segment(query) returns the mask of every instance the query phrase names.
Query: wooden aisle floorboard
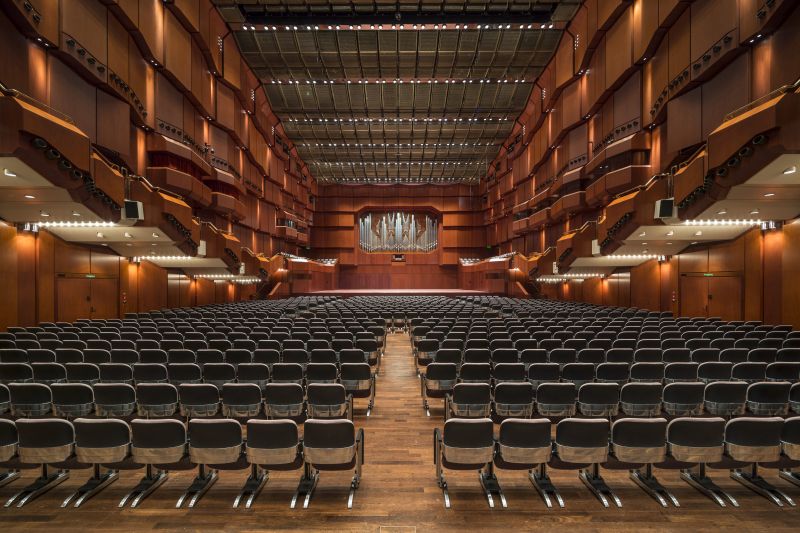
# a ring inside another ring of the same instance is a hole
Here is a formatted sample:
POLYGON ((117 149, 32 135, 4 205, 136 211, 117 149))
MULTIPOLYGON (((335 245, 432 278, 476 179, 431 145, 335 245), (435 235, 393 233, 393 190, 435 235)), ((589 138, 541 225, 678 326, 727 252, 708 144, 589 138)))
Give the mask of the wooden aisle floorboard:
MULTIPOLYGON (((231 504, 248 472, 220 472, 220 479, 193 510, 175 509, 174 504, 191 479, 192 473, 176 473, 138 509, 117 509, 119 500, 137 481, 142 472, 123 472, 116 483, 79 509, 60 509, 60 502, 89 476, 89 471, 73 471, 69 480, 22 509, 0 507, 0 526, 5 530, 58 530, 62 531, 203 530, 248 531, 264 530, 321 531, 368 531, 390 533, 478 530, 484 531, 557 530, 694 530, 798 530, 800 508, 778 508, 729 479, 726 471, 711 471, 711 476, 740 501, 740 509, 720 508, 679 480, 676 471, 656 472, 664 485, 674 492, 682 507, 663 509, 630 481, 626 473, 604 472, 605 479, 623 500, 623 509, 606 509, 584 488, 574 472, 550 472, 566 501, 566 509, 548 511, 523 472, 497 472, 510 508, 489 510, 474 472, 447 472, 453 509, 446 510, 436 481, 432 455, 432 431, 441 424, 441 402, 433 401, 432 418, 424 416, 407 334, 389 335, 373 415, 365 418, 363 400, 357 401, 355 423, 366 430, 366 462, 352 511, 345 508, 351 472, 323 472, 309 509, 289 509, 289 502, 301 472, 276 472, 250 510, 231 508, 231 504)), ((4 501, 36 475, 29 469, 23 479, 0 489, 0 498, 4 501)), ((800 490, 778 479, 774 471, 765 471, 765 476, 796 499, 800 499, 800 490)))

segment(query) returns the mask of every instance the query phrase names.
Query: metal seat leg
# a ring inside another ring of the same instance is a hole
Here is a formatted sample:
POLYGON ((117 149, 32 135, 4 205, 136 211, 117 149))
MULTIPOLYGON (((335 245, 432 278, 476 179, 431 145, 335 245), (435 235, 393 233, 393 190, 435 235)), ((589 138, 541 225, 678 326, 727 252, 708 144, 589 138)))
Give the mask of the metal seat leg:
POLYGON ((668 507, 670 502, 676 507, 680 507, 678 500, 660 484, 656 477, 652 473, 652 465, 647 464, 644 472, 637 470, 630 470, 630 477, 638 486, 662 505, 662 507, 668 507))
POLYGON ((756 493, 761 495, 769 500, 777 506, 782 507, 784 502, 793 507, 796 506, 795 502, 786 494, 772 485, 759 475, 757 464, 753 464, 751 472, 743 472, 738 469, 731 470, 730 477, 756 493))
POLYGON ((268 481, 269 477, 269 473, 256 465, 252 465, 250 474, 233 504, 233 508, 238 508, 241 502, 245 500, 245 508, 251 508, 253 502, 259 494, 268 481))
POLYGON ((494 503, 493 494, 498 497, 503 508, 507 508, 507 502, 494 472, 493 464, 489 463, 487 470, 479 472, 479 478, 490 508, 494 508, 494 503))
POLYGON ((621 500, 617 497, 599 474, 599 464, 594 464, 588 469, 582 469, 579 474, 579 478, 600 501, 604 507, 609 507, 609 501, 614 502, 617 507, 622 507, 621 500))
POLYGON ((195 478, 190 486, 178 500, 175 507, 180 508, 184 502, 189 498, 188 508, 193 508, 202 497, 218 479, 218 474, 217 470, 211 469, 207 473, 205 465, 199 465, 198 474, 195 478))
POLYGON ((168 476, 167 472, 162 470, 154 471, 152 465, 147 465, 145 475, 140 481, 135 488, 122 499, 117 507, 123 508, 130 499, 131 502, 131 508, 135 508, 146 498, 167 480, 168 476))
POLYGON ((297 501, 303 496, 305 496, 303 508, 307 508, 310 502, 311 497, 319 478, 319 473, 309 464, 305 462, 304 473, 301 478, 295 493, 290 504, 290 508, 295 508, 297 501))
POLYGON ((700 464, 698 471, 686 470, 681 470, 681 478, 694 488, 714 501, 722 507, 726 507, 726 501, 735 507, 739 507, 738 503, 735 499, 720 488, 706 475, 705 468, 705 464, 700 464))
POLYGON ((797 486, 800 486, 800 473, 794 472, 790 469, 784 469, 779 471, 779 477, 797 486))
POLYGON ((536 471, 529 471, 529 479, 540 495, 548 508, 553 508, 553 500, 555 500, 561 508, 564 508, 565 504, 563 499, 550 479, 547 473, 546 464, 542 463, 536 471))
POLYGON ((105 472, 101 472, 99 464, 93 465, 93 476, 82 486, 75 492, 65 499, 61 506, 62 508, 67 507, 73 500, 75 508, 80 507, 86 501, 95 496, 105 488, 114 482, 118 479, 118 472, 114 470, 108 470, 105 472))
POLYGON ((0 487, 4 486, 12 482, 20 477, 20 470, 8 470, 0 474, 0 487))
POLYGON ((14 495, 5 503, 5 507, 10 507, 15 504, 18 507, 22 507, 27 503, 37 498, 69 478, 69 470, 52 469, 47 465, 42 465, 41 474, 35 481, 14 495))

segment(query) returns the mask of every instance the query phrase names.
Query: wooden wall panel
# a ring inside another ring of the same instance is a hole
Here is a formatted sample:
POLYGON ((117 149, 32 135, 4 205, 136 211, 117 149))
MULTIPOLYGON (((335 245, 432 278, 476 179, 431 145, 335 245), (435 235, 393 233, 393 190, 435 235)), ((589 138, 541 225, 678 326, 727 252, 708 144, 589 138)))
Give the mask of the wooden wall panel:
POLYGON ((130 109, 128 104, 114 97, 103 91, 97 91, 97 144, 120 154, 124 159, 130 155, 131 141, 131 127, 121 127, 129 122, 130 109))
POLYGON ((161 0, 139 0, 139 29, 152 55, 158 63, 164 64, 164 44, 163 40, 164 30, 164 8, 161 0))
POLYGON ((701 108, 702 88, 697 88, 669 101, 667 113, 667 153, 674 154, 680 149, 698 144, 702 141, 702 112, 701 108))
MULTIPOLYGON (((766 288, 772 283, 778 286, 772 288, 778 293, 771 296, 769 301, 770 307, 765 306, 765 316, 768 308, 771 312, 769 316, 775 322, 775 315, 778 307, 777 302, 781 302, 782 313, 780 322, 790 324, 796 329, 800 329, 800 279, 800 224, 797 220, 785 226, 780 234, 772 234, 765 247, 782 249, 781 268, 780 274, 782 282, 777 284, 774 277, 769 277, 773 272, 771 267, 769 271, 765 270, 765 301, 766 299, 766 288)), ((774 267, 776 262, 765 261, 765 266, 774 267)))
POLYGON ((96 58, 102 64, 108 64, 107 47, 107 38, 108 32, 106 7, 101 3, 94 0, 69 0, 68 5, 59 10, 61 23, 61 31, 71 36, 92 56, 96 58))
POLYGON ((690 10, 686 10, 676 22, 668 31, 668 79, 672 80, 681 73, 689 66, 691 59, 690 27, 690 10))
POLYGON ((48 58, 48 77, 49 83, 48 90, 50 106, 63 112, 70 116, 78 127, 94 142, 97 138, 96 121, 96 89, 87 83, 70 68, 50 54, 48 58))
POLYGON ((158 120, 163 120, 176 127, 183 127, 183 95, 160 73, 156 73, 155 79, 156 109, 156 116, 158 120))
POLYGON ((167 10, 164 16, 164 56, 165 66, 181 85, 188 89, 192 87, 191 65, 191 52, 190 37, 188 33, 171 12, 167 10))
POLYGON ((632 55, 633 33, 632 29, 633 11, 629 6, 613 26, 609 30, 606 35, 605 45, 606 49, 606 70, 605 74, 607 87, 616 82, 624 71, 630 67, 632 63, 632 55))
POLYGON ((691 26, 691 60, 697 60, 728 32, 736 28, 738 24, 738 8, 739 0, 697 0, 690 6, 691 26))

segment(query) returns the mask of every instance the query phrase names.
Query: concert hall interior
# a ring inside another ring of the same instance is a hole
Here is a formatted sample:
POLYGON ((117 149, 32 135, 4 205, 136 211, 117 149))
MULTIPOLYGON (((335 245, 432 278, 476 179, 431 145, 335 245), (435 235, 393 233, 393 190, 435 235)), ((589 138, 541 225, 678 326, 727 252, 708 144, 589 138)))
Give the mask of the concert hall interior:
POLYGON ((800 2, 788 0, 2 0, 0 7, 0 499, 0 524, 13 529, 166 529, 402 531, 465 529, 796 529, 800 475, 800 2))

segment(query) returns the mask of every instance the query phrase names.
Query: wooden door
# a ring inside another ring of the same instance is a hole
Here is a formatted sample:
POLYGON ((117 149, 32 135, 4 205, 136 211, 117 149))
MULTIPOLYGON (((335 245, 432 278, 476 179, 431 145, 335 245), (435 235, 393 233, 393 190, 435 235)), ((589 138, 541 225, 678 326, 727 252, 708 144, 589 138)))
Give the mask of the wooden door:
POLYGON ((708 282, 706 277, 700 276, 681 276, 680 287, 680 315, 691 317, 703 317, 707 316, 708 294, 708 282))
POLYGON ((56 284, 56 321, 73 322, 78 319, 84 319, 91 318, 91 280, 84 278, 58 278, 56 284))
POLYGON ((708 316, 719 317, 727 321, 738 320, 742 320, 742 279, 738 276, 716 276, 706 278, 708 285, 708 316))
POLYGON ((118 305, 119 307, 118 279, 114 278, 96 278, 91 280, 91 318, 98 319, 117 318, 119 315, 118 305))

